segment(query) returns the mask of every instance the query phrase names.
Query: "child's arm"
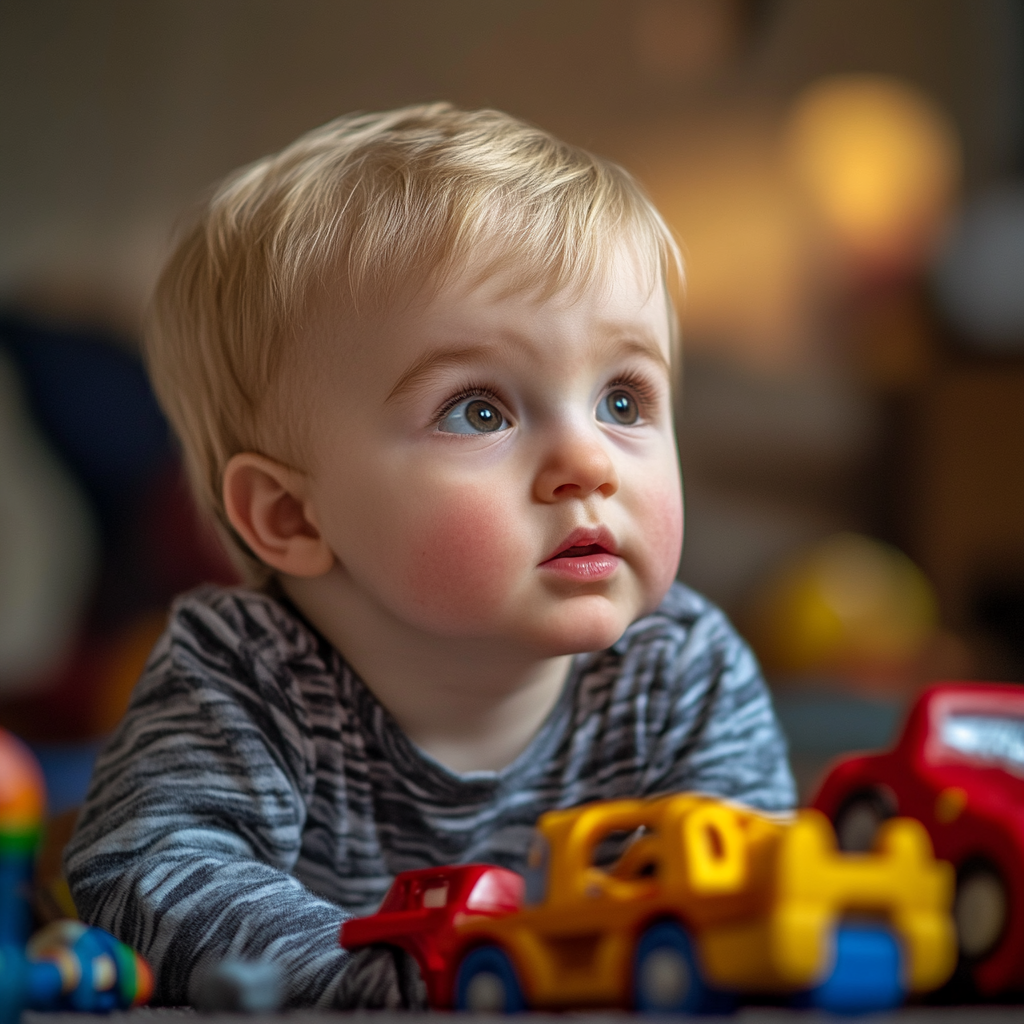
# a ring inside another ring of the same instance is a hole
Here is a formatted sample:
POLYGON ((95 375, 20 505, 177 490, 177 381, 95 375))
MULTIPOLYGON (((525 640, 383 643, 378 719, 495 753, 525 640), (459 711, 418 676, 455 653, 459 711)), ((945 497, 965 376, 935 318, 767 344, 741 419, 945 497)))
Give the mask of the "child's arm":
MULTIPOLYGON (((315 790, 313 729, 296 690, 283 685, 233 637, 215 635, 225 625, 213 615, 193 619, 180 615, 155 651, 126 718, 99 762, 65 862, 76 905, 83 919, 106 928, 144 954, 154 967, 157 1001, 176 1005, 194 1001, 205 973, 225 958, 273 960, 281 969, 287 1006, 331 1006, 352 997, 352 987, 338 992, 347 956, 337 945, 345 909, 311 892, 291 874, 303 851, 308 807, 315 790)), ((387 989, 391 979, 385 970, 377 987, 387 989)), ((384 991, 385 1004, 396 999, 384 991)))

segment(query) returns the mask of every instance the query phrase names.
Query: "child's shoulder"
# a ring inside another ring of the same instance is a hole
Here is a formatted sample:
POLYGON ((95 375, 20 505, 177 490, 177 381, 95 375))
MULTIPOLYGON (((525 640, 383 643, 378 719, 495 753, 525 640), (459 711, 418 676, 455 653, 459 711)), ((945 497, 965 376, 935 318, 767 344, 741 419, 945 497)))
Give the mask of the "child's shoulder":
POLYGON ((343 711, 338 699, 340 686, 348 693, 350 677, 335 651, 284 598, 246 588, 205 585, 179 596, 172 604, 166 630, 154 648, 134 692, 126 721, 135 730, 155 718, 173 717, 175 730, 192 714, 197 728, 216 710, 225 722, 240 714, 245 721, 274 722, 271 732, 288 733, 301 748, 306 741, 293 738, 301 733, 307 737, 315 724, 336 726, 343 711))
POLYGON ((171 605, 166 640, 171 647, 182 646, 211 655, 221 655, 279 663, 324 660, 329 653, 324 641, 285 599, 266 592, 240 587, 226 587, 206 584, 179 596, 171 605))
POLYGON ((271 616, 275 619, 295 619, 295 614, 286 601, 269 590, 258 590, 239 585, 229 586, 206 583, 178 595, 171 604, 171 618, 205 608, 228 621, 239 623, 253 614, 271 616))

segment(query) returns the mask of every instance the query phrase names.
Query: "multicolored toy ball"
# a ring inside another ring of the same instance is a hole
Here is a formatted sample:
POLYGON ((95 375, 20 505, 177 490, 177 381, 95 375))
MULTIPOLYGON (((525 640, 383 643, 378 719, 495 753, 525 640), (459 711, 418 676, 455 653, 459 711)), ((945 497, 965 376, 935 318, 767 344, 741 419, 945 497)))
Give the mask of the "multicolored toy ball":
POLYGON ((87 926, 80 921, 66 920, 52 923, 34 935, 26 947, 29 969, 28 1005, 37 1010, 58 1010, 99 1013, 128 1009, 146 1003, 152 994, 153 980, 149 966, 143 958, 102 929, 87 926))

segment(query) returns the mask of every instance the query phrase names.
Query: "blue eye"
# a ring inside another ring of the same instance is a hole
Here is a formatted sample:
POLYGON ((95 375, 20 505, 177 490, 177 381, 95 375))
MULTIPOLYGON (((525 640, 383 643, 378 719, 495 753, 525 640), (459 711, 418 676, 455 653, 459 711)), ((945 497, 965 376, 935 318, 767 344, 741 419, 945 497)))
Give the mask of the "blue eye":
POLYGON ((640 419, 638 402, 628 391, 616 389, 604 396, 599 403, 596 412, 596 416, 599 421, 620 425, 632 425, 637 423, 640 419))
POLYGON ((502 414, 492 403, 480 398, 475 398, 458 403, 444 416, 438 425, 439 431, 466 434, 498 432, 509 427, 502 414))

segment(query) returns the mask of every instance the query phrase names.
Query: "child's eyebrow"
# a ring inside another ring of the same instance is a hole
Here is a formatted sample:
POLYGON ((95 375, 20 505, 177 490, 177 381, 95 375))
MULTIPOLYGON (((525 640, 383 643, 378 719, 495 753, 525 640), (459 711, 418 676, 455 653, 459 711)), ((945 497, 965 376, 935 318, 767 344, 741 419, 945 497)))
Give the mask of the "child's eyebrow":
POLYGON ((608 347, 615 350, 616 354, 632 355, 648 359, 655 363, 667 376, 671 377, 672 371, 669 360, 656 340, 650 337, 645 336, 641 338, 631 337, 617 339, 608 347))
POLYGON ((385 404, 414 390, 421 380, 428 377, 439 369, 464 366, 479 361, 491 350, 487 347, 478 345, 455 349, 436 350, 426 353, 414 362, 399 378, 387 396, 385 404))
MULTIPOLYGON (((437 350, 426 353, 414 362, 399 378, 385 399, 385 405, 415 390, 422 380, 427 378, 440 369, 469 365, 478 362, 494 353, 490 346, 475 345, 461 348, 437 350)), ((603 347, 616 355, 638 356, 654 362, 667 376, 671 377, 671 366, 659 343, 653 337, 617 336, 608 340, 603 347)))

